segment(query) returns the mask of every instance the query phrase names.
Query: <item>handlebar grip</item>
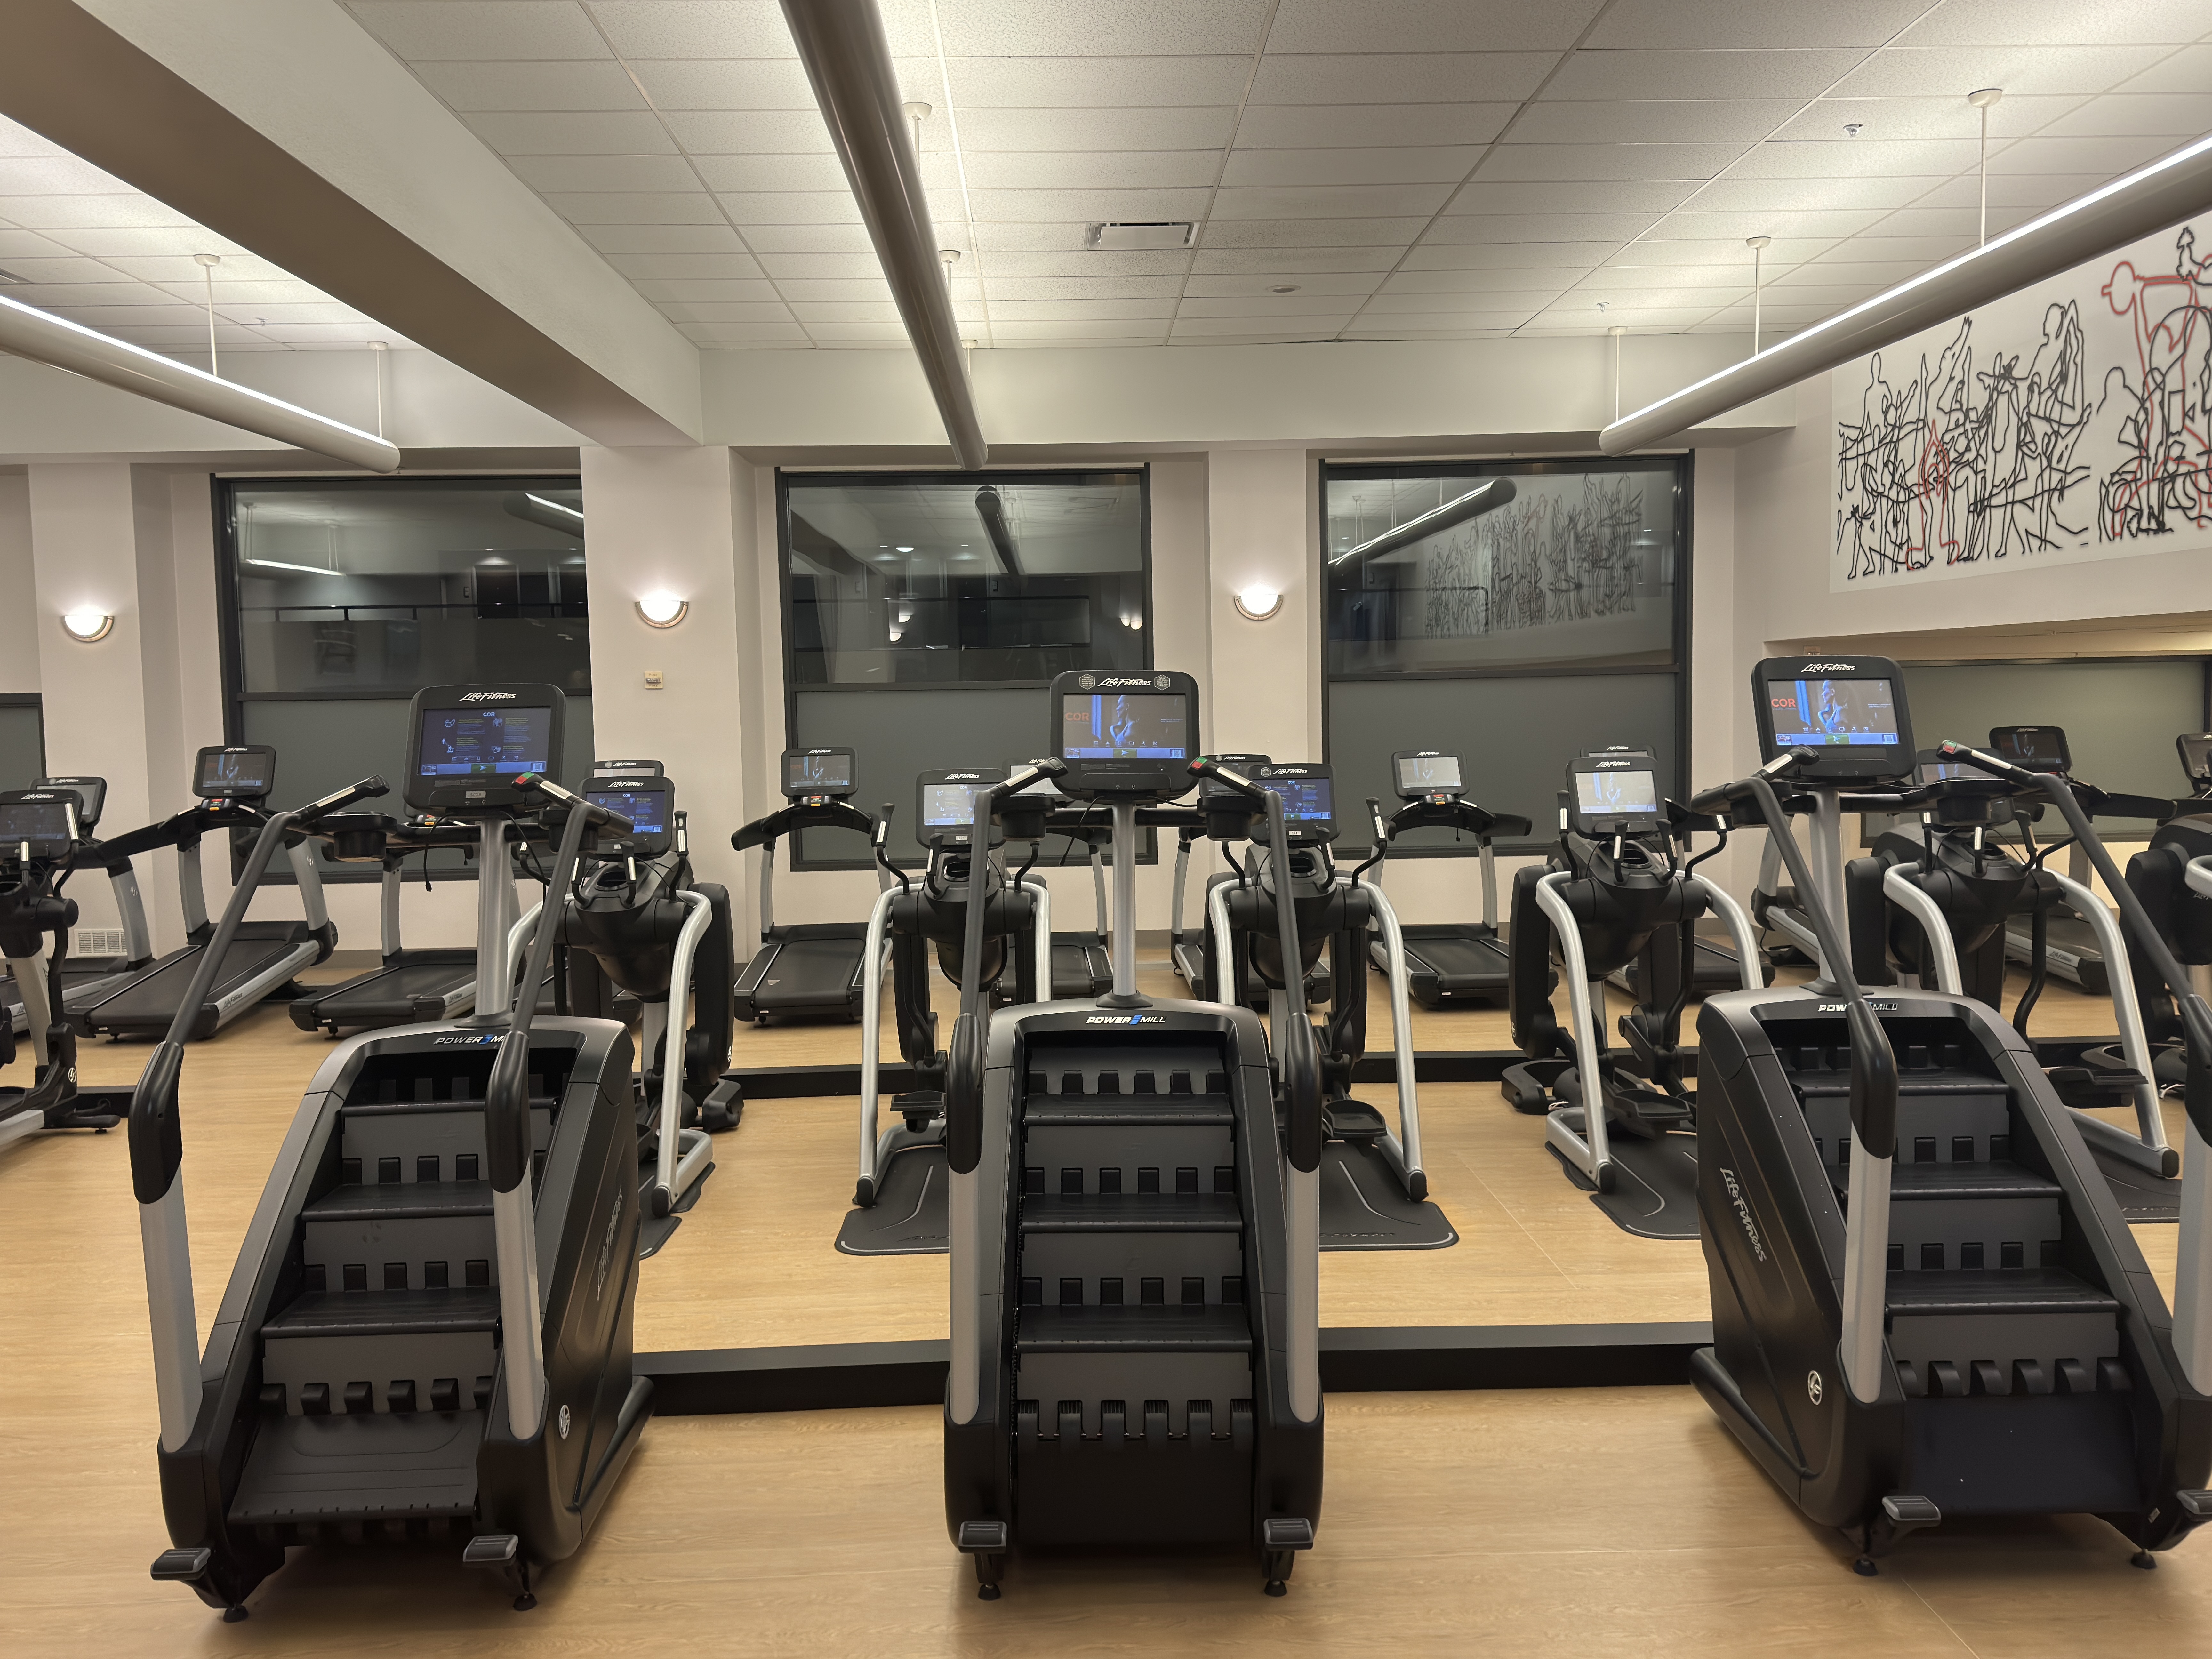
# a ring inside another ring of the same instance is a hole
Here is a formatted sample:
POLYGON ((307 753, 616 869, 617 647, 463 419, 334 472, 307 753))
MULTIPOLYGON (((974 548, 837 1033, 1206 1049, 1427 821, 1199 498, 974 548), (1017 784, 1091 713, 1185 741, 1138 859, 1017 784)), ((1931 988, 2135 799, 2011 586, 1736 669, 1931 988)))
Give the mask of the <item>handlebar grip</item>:
POLYGON ((635 823, 628 817, 591 802, 540 774, 525 773, 514 779, 514 787, 525 793, 541 792, 579 815, 589 827, 614 827, 619 834, 634 834, 635 823))
POLYGON ((1725 814, 1735 805, 1737 798, 1730 786, 1723 785, 1694 794, 1686 805, 1691 812, 1708 817, 1725 814))
POLYGON ((294 815, 295 823, 309 823, 321 816, 352 805, 360 800, 380 797, 389 793, 389 786, 382 775, 371 775, 299 809, 294 815))

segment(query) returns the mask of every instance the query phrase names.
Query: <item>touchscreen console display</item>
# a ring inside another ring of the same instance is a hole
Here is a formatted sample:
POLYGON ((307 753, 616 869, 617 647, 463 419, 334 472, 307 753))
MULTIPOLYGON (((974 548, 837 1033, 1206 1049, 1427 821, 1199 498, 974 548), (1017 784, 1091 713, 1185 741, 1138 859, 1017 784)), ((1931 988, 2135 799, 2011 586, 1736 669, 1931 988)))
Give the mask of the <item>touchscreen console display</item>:
POLYGON ((0 857, 14 857, 25 841, 37 845, 65 844, 71 839, 67 804, 59 800, 42 802, 0 802, 0 857))
POLYGON ((1404 756, 1396 762, 1399 791, 1430 793, 1458 792, 1462 787, 1458 757, 1455 756, 1404 756))
POLYGON ((1579 813, 1585 817, 1613 817, 1658 815, 1660 806, 1653 772, 1641 769, 1624 769, 1595 772, 1577 772, 1574 775, 1579 813))
POLYGON ((553 711, 544 708, 510 707, 495 708, 432 708, 423 713, 418 775, 426 778, 501 776, 549 772, 553 711))
POLYGON ((990 781, 924 785, 923 789, 923 823, 926 830, 972 829, 975 814, 975 795, 995 786, 990 781))
POLYGON ((1897 746, 1899 741, 1894 694, 1888 679, 1805 678, 1794 680, 1768 680, 1766 687, 1774 741, 1779 750, 1804 746, 1897 746))
POLYGON ((251 796, 266 794, 273 786, 271 756, 267 750, 248 749, 234 750, 213 750, 204 752, 196 792, 204 794, 216 791, 230 795, 251 796))
POLYGON ((1281 798, 1286 824, 1333 823, 1333 780, 1325 777, 1259 779, 1263 787, 1281 798))
POLYGON ((588 791, 584 797, 590 804, 619 814, 633 823, 633 835, 641 839, 659 839, 667 833, 665 792, 656 789, 635 791, 588 791))
POLYGON ((1060 755, 1069 760, 1139 759, 1178 761, 1189 759, 1185 698, 1180 696, 1134 693, 1064 696, 1061 705, 1063 731, 1060 755))
POLYGON ((844 753, 804 754, 795 753, 787 756, 786 793, 795 794, 812 794, 848 791, 853 787, 853 756, 844 753))

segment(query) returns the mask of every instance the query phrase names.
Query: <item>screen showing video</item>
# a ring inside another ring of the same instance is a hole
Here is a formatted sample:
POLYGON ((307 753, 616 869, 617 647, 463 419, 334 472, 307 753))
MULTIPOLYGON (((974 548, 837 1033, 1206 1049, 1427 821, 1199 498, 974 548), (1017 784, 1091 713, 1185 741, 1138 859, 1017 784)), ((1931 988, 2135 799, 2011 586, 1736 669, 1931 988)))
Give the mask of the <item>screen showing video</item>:
POLYGON ((2212 734, 2184 735, 2177 740, 2185 772, 2191 780, 2199 781, 2212 781, 2212 734))
POLYGON ((273 757, 265 751, 241 751, 214 750, 204 755, 197 788, 202 793, 217 791, 237 794, 264 794, 274 786, 271 775, 273 757))
POLYGON ((82 826, 96 823, 100 817, 106 787, 103 780, 88 777, 75 777, 64 779, 46 778, 34 781, 33 788, 70 792, 77 797, 79 821, 82 826))
POLYGON ((1260 779, 1263 787, 1281 798, 1286 823, 1328 823, 1334 821, 1332 780, 1325 777, 1260 779))
POLYGON ((1401 757, 1396 763, 1399 791, 1431 793, 1459 791, 1462 787, 1458 758, 1455 756, 1435 756, 1401 757))
POLYGON ((1186 701, 1181 695, 1102 694, 1063 697, 1061 756, 1066 759, 1095 760, 1135 759, 1180 761, 1189 759, 1186 701))
POLYGON ((1940 761, 1920 761, 1916 765, 1916 781, 1922 784, 1930 784, 1957 778, 1985 777, 1989 775, 1964 763, 1940 761))
POLYGON ((853 787, 853 757, 848 754, 792 754, 787 759, 787 792, 793 793, 824 793, 850 790, 853 787))
POLYGON ((35 844, 66 843, 70 837, 67 805, 63 802, 18 802, 0 803, 0 857, 15 857, 21 843, 27 841, 35 844))
POLYGON ((585 798, 590 804, 620 814, 632 822, 635 835, 641 838, 659 838, 666 833, 665 793, 659 790, 587 792, 585 798))
MULTIPOLYGON (((1060 801, 1066 799, 1053 778, 1045 776, 1018 793, 1018 796, 1060 801)), ((1008 777, 1014 776, 1035 763, 1024 758, 1010 763, 1006 769, 1008 777)))
POLYGON ((1585 817, 1605 817, 1658 815, 1660 805, 1653 772, 1639 769, 1575 773, 1578 811, 1585 817))
POLYGON ((2063 729, 2053 727, 2015 727, 1992 731, 1990 736, 1990 752, 1998 757, 2032 771, 2060 773, 2069 769, 2070 757, 2063 729))
POLYGON ((981 781, 975 782, 939 783, 923 786, 923 823, 926 830, 971 829, 975 815, 975 798, 977 793, 994 787, 993 782, 981 781))
POLYGON ((1803 679, 1766 682, 1774 742, 1781 750, 1801 746, 1896 746, 1899 739, 1893 690, 1888 679, 1803 679))
POLYGON ((422 717, 419 775, 426 777, 507 776, 549 771, 552 710, 544 708, 430 709, 422 717))

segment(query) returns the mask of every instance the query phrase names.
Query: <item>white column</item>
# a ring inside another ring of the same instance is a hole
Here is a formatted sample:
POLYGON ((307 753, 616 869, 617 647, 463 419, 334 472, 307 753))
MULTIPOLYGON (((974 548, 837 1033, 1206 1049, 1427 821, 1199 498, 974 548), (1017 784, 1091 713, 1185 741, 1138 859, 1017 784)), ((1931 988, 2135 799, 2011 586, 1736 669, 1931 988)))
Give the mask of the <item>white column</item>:
POLYGON ((1208 455, 1209 621, 1212 681, 1202 737, 1207 750, 1261 751, 1285 761, 1321 759, 1319 652, 1322 613, 1312 537, 1316 507, 1315 471, 1303 447, 1215 449, 1208 455), (1236 594, 1253 584, 1262 584, 1284 596, 1279 611, 1267 622, 1250 622, 1235 608, 1236 594))

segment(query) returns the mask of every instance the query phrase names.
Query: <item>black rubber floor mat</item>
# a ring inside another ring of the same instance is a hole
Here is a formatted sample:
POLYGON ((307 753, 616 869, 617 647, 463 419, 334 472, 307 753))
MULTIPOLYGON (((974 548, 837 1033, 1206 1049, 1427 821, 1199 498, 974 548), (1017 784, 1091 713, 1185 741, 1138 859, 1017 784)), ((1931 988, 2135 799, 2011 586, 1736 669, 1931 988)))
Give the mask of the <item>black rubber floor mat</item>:
POLYGON ((1325 1147, 1320 1171, 1320 1248, 1324 1251, 1444 1249, 1458 1242, 1458 1234, 1435 1201, 1410 1201, 1380 1152, 1334 1141, 1325 1147))
POLYGON ((2181 1179, 2157 1176, 2106 1152, 2093 1143, 2090 1147, 2124 1218, 2131 1223, 2178 1223, 2182 1186, 2181 1179))
POLYGON ((1590 1194, 1592 1202, 1623 1231, 1639 1237, 1668 1240, 1696 1239, 1699 1235, 1696 1188, 1698 1170, 1695 1136, 1686 1133, 1667 1133, 1652 1141, 1620 1133, 1609 1138, 1610 1152, 1620 1175, 1615 1193, 1596 1193, 1594 1184, 1552 1146, 1546 1146, 1572 1184, 1590 1194))
POLYGON ((938 1146, 912 1147, 896 1155, 886 1170, 875 1206, 851 1208, 840 1227, 835 1247, 841 1253, 859 1255, 887 1255, 945 1253, 949 1248, 948 1178, 943 1149, 938 1146))

